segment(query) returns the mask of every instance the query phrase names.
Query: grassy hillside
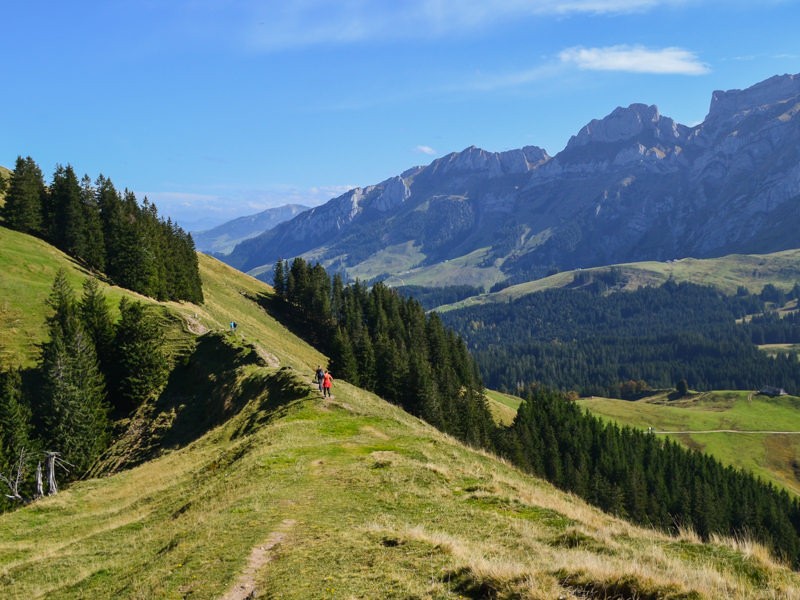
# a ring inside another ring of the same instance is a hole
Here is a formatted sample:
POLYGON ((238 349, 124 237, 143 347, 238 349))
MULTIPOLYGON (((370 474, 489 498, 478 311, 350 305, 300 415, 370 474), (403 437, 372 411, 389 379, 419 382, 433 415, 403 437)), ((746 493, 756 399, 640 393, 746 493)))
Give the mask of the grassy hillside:
POLYGON ((333 400, 324 403, 290 372, 255 368, 240 374, 250 400, 236 417, 188 447, 114 476, 82 482, 59 495, 0 518, 0 579, 9 598, 246 598, 555 598, 650 597, 655 598, 798 597, 799 576, 775 565, 757 547, 720 542, 703 546, 689 536, 672 538, 613 519, 492 458, 462 446, 378 399, 341 383, 333 400))
MULTIPOLYGON (((106 458, 108 466, 140 462, 136 467, 77 483, 67 490, 0 517, 0 584, 5 598, 722 598, 800 598, 800 575, 775 564, 758 545, 721 540, 702 545, 690 533, 673 538, 606 515, 484 453, 469 449, 380 399, 340 381, 335 384, 333 399, 322 401, 310 385, 311 371, 323 358, 264 313, 255 300, 269 288, 211 259, 200 257, 207 301, 202 308, 187 304, 163 304, 181 326, 174 339, 203 332, 184 361, 176 368, 161 400, 151 408, 149 430, 138 439, 130 433, 106 458), (230 319, 240 323, 236 336, 226 331, 230 319), (135 446, 143 438, 159 447, 135 446)), ((54 266, 68 262, 61 254, 42 255, 33 241, 4 234, 0 250, 25 245, 32 256, 17 256, 34 286, 47 290, 54 266)), ((23 292, 10 295, 2 291, 9 310, 22 313, 23 292)), ((72 266, 75 282, 84 275, 72 266)))
MULTIPOLYGON (((712 285, 727 294, 734 294, 740 285, 757 294, 768 282, 787 291, 800 280, 800 249, 761 255, 733 255, 712 259, 698 259, 688 258, 667 262, 652 261, 617 265, 625 282, 623 289, 634 289, 644 286, 658 286, 671 278, 678 282, 689 282, 704 285, 712 285)), ((498 292, 476 296, 447 306, 437 307, 440 312, 476 305, 509 301, 534 292, 571 286, 577 271, 568 271, 537 280, 511 286, 498 292)), ((609 266, 582 270, 583 274, 608 271, 609 266)))
POLYGON ((582 399, 578 402, 594 414, 642 429, 653 427, 658 435, 667 435, 689 447, 699 449, 716 457, 724 463, 748 470, 765 479, 800 494, 800 398, 789 396, 770 398, 748 392, 729 391, 698 394, 678 401, 668 401, 665 395, 647 398, 634 402, 601 398, 582 399))
MULTIPOLYGON (((47 313, 45 301, 50 291, 56 273, 61 266, 66 269, 70 281, 79 294, 81 282, 90 275, 63 253, 39 239, 0 227, 0 309, 0 361, 6 365, 30 366, 36 361, 37 350, 36 345, 45 341, 46 332, 44 318, 47 313)), ((109 293, 112 300, 117 300, 124 292, 116 288, 109 293)))
POLYGON ((518 397, 487 389, 486 394, 487 400, 495 422, 506 425, 510 425, 513 422, 522 399, 518 397))

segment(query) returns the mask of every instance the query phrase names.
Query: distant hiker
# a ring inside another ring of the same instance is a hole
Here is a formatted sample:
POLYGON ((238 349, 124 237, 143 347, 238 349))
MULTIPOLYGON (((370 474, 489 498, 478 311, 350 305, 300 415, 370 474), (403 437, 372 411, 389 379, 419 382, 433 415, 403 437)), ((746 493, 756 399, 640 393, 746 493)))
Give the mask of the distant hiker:
POLYGON ((331 397, 331 391, 333 376, 326 370, 323 376, 323 381, 322 385, 323 389, 323 397, 331 397))
POLYGON ((315 381, 318 385, 320 393, 324 395, 323 384, 325 372, 320 365, 317 369, 315 373, 315 381))
POLYGON ((230 328, 232 332, 236 332, 235 331, 237 327, 237 323, 235 321, 231 321, 230 324, 230 328))

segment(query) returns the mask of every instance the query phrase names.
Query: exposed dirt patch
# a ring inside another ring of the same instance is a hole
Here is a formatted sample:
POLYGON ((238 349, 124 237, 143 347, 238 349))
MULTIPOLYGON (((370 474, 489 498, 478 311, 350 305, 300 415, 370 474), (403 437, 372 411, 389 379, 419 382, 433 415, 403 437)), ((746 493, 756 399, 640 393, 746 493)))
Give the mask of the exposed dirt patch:
POLYGON ((208 332, 209 330, 199 319, 196 315, 188 315, 184 314, 183 317, 184 317, 187 329, 194 335, 202 335, 208 332))
POLYGON ((278 358, 273 354, 267 351, 262 347, 254 343, 254 347, 259 357, 265 362, 268 367, 276 368, 280 368, 280 362, 278 358))
POLYGON ((267 564, 272 560, 275 548, 285 539, 288 533, 297 522, 288 518, 280 524, 277 529, 273 531, 265 542, 253 548, 247 565, 232 588, 223 596, 221 600, 246 600, 258 596, 255 584, 255 576, 267 564))

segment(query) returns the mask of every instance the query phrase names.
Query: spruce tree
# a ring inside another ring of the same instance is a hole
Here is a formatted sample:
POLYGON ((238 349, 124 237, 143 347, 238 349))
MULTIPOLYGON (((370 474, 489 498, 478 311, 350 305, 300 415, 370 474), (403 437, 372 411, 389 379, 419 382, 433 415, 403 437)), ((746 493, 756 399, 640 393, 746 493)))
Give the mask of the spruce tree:
POLYGON ((83 285, 83 293, 79 305, 80 318, 83 326, 93 342, 103 373, 108 374, 112 371, 114 332, 114 325, 106 299, 96 278, 88 278, 83 285))
POLYGON ((354 385, 359 385, 358 364, 353 350, 353 346, 347 331, 340 327, 336 327, 331 345, 331 369, 338 379, 342 379, 354 385))
POLYGON ((22 398, 22 382, 19 370, 0 371, 0 472, 7 473, 10 465, 16 460, 22 450, 30 450, 31 417, 29 408, 22 398))
POLYGON ((16 166, 6 186, 5 204, 0 210, 0 215, 4 218, 5 224, 9 228, 34 235, 41 236, 43 232, 42 202, 45 191, 44 179, 41 170, 31 157, 23 158, 19 156, 16 161, 16 166))
POLYGON ((47 321, 50 338, 42 347, 41 360, 41 372, 43 383, 41 393, 41 417, 44 427, 42 434, 46 449, 61 453, 63 459, 75 466, 74 476, 85 471, 106 447, 109 439, 109 425, 105 401, 105 382, 99 368, 93 342, 80 323, 74 293, 68 283, 63 268, 56 275, 48 303, 53 312, 47 321))
POLYGON ((88 175, 84 175, 80 183, 81 199, 81 209, 83 214, 84 230, 84 254, 78 258, 83 259, 90 268, 101 273, 105 268, 105 245, 99 207, 97 201, 96 192, 88 175))
POLYGON ((46 196, 45 208, 46 222, 46 238, 57 247, 72 256, 84 259, 87 254, 87 237, 85 217, 82 199, 82 193, 79 182, 72 167, 58 165, 55 170, 49 192, 46 196))
POLYGON ((286 291, 286 276, 284 270, 284 260, 279 258, 274 265, 273 278, 273 286, 276 294, 280 299, 285 299, 286 291))
POLYGON ((164 338, 161 325, 153 313, 142 302, 133 302, 123 297, 119 304, 120 318, 115 327, 114 346, 115 369, 112 384, 111 400, 115 408, 123 414, 130 412, 159 391, 166 382, 168 371, 167 358, 164 351, 164 338))

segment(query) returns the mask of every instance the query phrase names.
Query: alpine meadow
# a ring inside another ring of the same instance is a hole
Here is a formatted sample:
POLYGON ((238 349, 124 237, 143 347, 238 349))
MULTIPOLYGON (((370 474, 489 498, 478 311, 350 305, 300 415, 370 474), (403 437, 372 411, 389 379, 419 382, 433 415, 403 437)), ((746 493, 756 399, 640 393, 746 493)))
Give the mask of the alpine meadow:
POLYGON ((105 3, 90 0, 77 6, 12 3, 3 10, 0 166, 0 599, 215 600, 800 600, 800 75, 797 71, 798 10, 789 1, 651 0, 334 2, 241 2, 105 3))

